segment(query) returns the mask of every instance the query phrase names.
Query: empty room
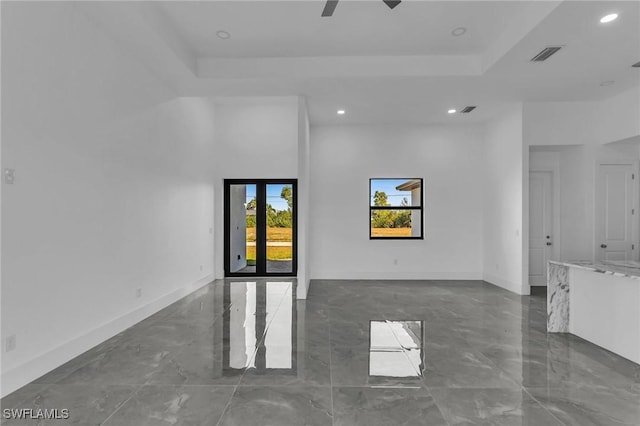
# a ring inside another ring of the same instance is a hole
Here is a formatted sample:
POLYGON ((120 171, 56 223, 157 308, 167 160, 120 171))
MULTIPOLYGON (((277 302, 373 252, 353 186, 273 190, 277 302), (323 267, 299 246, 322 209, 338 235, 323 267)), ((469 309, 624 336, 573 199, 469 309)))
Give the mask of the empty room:
POLYGON ((1 1, 1 116, 0 424, 5 425, 203 426, 640 425, 640 1, 328 0, 131 1, 1 1))

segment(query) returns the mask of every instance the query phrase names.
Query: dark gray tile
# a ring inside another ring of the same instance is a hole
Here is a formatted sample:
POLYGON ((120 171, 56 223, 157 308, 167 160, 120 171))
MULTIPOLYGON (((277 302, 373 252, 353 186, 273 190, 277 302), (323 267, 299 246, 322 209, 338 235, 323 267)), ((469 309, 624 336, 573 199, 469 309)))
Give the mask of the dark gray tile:
POLYGON ((104 386, 82 385, 53 385, 49 386, 37 385, 29 385, 21 391, 31 394, 29 398, 15 407, 9 407, 3 404, 3 408, 20 408, 36 410, 41 409, 57 409, 60 416, 64 415, 63 410, 68 410, 68 419, 43 419, 3 421, 3 425, 11 426, 18 425, 58 425, 62 424, 69 425, 96 426, 101 424, 125 402, 135 392, 136 388, 131 386, 108 385, 104 386))
MULTIPOLYGON (((246 369, 247 368, 232 368, 228 365, 224 365, 224 350, 223 343, 217 343, 212 339, 205 338, 194 341, 177 353, 167 356, 149 377, 147 383, 152 384, 181 385, 237 385, 246 369)), ((247 359, 245 365, 249 365, 253 359, 253 355, 247 359)))
POLYGON ((460 345, 441 350, 431 350, 427 348, 425 359, 424 381, 428 387, 491 388, 519 388, 520 386, 507 374, 474 348, 460 345))
POLYGON ((640 383, 634 369, 628 364, 633 364, 616 356, 619 360, 603 363, 596 355, 601 349, 591 344, 586 345, 570 343, 562 340, 550 339, 544 343, 522 343, 518 345, 494 345, 481 349, 482 354, 503 370, 518 383, 530 387, 555 387, 568 384, 598 386, 603 385, 630 386, 640 383))
POLYGON ((114 350, 117 350, 122 344, 124 333, 120 333, 101 343, 76 357, 59 367, 55 369, 35 380, 33 383, 48 384, 54 384, 59 382, 65 378, 90 362, 95 360, 107 353, 114 350))
POLYGON ((561 426, 562 424, 524 391, 520 389, 458 389, 438 388, 431 390, 432 395, 445 418, 451 426, 462 425, 511 426, 515 425, 530 426, 561 426))
POLYGON ((228 407, 221 421, 219 426, 332 426, 331 392, 329 387, 308 387, 284 386, 282 387, 238 387, 234 394, 228 407))
MULTIPOLYGON (((224 425, 386 424, 456 424, 555 425, 558 419, 568 425, 640 424, 640 366, 570 334, 547 334, 545 297, 522 297, 480 281, 353 281, 331 280, 312 283, 307 301, 290 301, 292 293, 283 294, 281 303, 266 310, 266 297, 257 293, 255 312, 247 312, 224 298, 234 282, 217 281, 186 297, 110 339, 1 400, 3 407, 25 408, 38 403, 73 408, 76 416, 66 424, 93 424, 109 417, 108 424, 137 425, 151 424, 224 425), (371 348, 371 321, 422 321, 421 333, 412 332, 407 344, 394 345, 393 335, 400 342, 402 334, 387 335, 371 348), (246 316, 230 326, 231 311, 246 316)), ((258 288, 265 288, 265 280, 256 280, 258 288)))
POLYGON ((448 425, 428 391, 424 389, 396 388, 382 388, 338 387, 333 389, 334 421, 334 426, 386 426, 391 425, 398 426, 405 425, 409 426, 420 425, 448 425))
POLYGON ((556 417, 560 419, 564 424, 573 426, 628 425, 640 425, 640 391, 637 389, 582 385, 571 384, 555 388, 527 388, 527 391, 556 417))
POLYGON ((367 347, 369 346, 370 332, 369 320, 350 320, 343 318, 330 321, 330 338, 332 346, 367 347))
POLYGON ((178 347, 169 348, 151 345, 144 346, 130 344, 114 348, 102 353, 69 375, 59 380, 57 384, 90 384, 94 385, 111 384, 141 385, 146 383, 153 375, 166 361, 171 354, 179 351, 178 347))
POLYGON ((201 425, 203 426, 216 425, 233 393, 234 387, 190 386, 170 386, 146 385, 137 392, 112 416, 103 425, 108 426, 150 426, 160 425, 189 426, 201 425))
MULTIPOLYGON (((32 404, 36 399, 38 395, 51 385, 37 384, 32 383, 25 386, 4 397, 0 402, 0 408, 5 409, 18 409, 26 407, 32 404)), ((4 416, 0 416, 0 424, 5 424, 4 416)))

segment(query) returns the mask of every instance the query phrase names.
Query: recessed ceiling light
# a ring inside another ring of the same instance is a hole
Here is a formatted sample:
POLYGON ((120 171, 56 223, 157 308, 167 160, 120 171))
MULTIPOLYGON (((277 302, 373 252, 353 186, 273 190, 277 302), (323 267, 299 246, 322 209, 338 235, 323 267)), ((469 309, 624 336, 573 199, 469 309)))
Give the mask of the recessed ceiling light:
POLYGON ((452 114, 456 113, 456 109, 449 109, 447 112, 450 114, 452 114))
POLYGON ((338 116, 339 115, 343 115, 345 114, 345 110, 340 109, 340 110, 337 111, 338 116))
POLYGON ((232 36, 231 35, 228 31, 222 30, 220 30, 216 32, 216 36, 224 40, 228 39, 232 36))
POLYGON ((616 13, 611 13, 613 14, 609 14, 601 18, 600 21, 602 23, 606 23, 614 21, 616 18, 617 20, 618 14, 616 13))
POLYGON ((612 80, 607 80, 609 81, 604 81, 600 83, 600 86, 610 86, 614 84, 616 82, 612 80))
POLYGON ((454 29, 453 29, 451 33, 454 36, 460 36, 466 33, 467 29, 464 27, 458 27, 454 29))

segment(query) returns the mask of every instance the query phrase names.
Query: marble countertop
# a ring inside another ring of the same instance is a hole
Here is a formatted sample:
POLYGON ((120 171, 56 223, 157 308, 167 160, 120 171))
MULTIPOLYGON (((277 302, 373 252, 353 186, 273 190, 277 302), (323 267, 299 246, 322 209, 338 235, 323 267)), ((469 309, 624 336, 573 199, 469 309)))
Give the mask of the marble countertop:
POLYGON ((562 262, 556 261, 550 261, 550 263, 572 267, 575 267, 600 273, 624 277, 632 278, 640 280, 640 262, 634 261, 604 261, 596 262, 579 260, 577 261, 562 262))

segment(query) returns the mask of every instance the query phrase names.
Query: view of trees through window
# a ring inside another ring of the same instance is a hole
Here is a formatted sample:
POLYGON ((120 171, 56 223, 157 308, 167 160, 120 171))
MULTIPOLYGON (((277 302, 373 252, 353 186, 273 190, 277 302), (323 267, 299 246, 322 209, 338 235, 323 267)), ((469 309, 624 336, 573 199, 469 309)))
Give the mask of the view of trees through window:
POLYGON ((370 180, 370 238, 422 238, 422 179, 407 179, 381 178, 370 180))
MULTIPOLYGON (((411 226, 411 210, 373 210, 371 220, 373 228, 406 228, 410 230, 411 226)), ((390 206, 386 193, 382 191, 375 191, 374 196, 374 206, 390 206)), ((409 202, 405 196, 401 202, 401 206, 409 206, 409 202)))
MULTIPOLYGON (((273 261, 283 261, 292 259, 293 203, 293 191, 291 185, 279 185, 269 184, 267 187, 267 204, 266 209, 267 231, 267 259, 273 261)), ((246 204, 247 215, 246 216, 246 226, 247 250, 246 257, 249 265, 255 265, 256 255, 255 240, 256 242, 256 225, 257 221, 256 214, 257 202, 255 194, 248 194, 248 200, 246 204)))

